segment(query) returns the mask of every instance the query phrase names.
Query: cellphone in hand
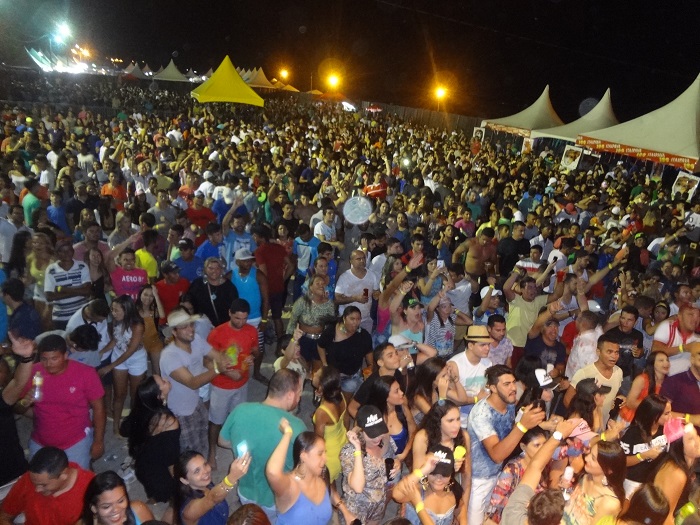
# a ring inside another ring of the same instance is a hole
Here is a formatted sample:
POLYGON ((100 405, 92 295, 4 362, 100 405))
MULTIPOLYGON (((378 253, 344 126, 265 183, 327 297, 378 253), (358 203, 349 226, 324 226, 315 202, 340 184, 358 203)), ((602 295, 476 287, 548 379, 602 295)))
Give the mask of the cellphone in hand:
POLYGON ((236 448, 237 457, 239 458, 243 456, 247 453, 248 449, 247 441, 244 440, 237 445, 236 448))

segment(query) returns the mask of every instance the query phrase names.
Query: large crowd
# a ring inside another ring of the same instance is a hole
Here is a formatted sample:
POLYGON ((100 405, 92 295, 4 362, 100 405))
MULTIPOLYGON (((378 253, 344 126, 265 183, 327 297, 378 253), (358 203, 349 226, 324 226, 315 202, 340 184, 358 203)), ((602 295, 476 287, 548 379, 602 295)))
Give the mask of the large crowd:
MULTIPOLYGON (((547 145, 525 153, 514 140, 428 128, 387 115, 362 116, 331 104, 279 97, 268 100, 264 111, 198 106, 152 90, 103 83, 81 91, 75 107, 53 111, 50 91, 41 103, 3 108, 0 153, 0 341, 5 341, 0 367, 0 525, 24 514, 28 524, 144 523, 153 519, 153 502, 169 502, 163 521, 176 524, 273 523, 423 524, 658 525, 697 523, 695 465, 700 453, 700 267, 698 263, 700 200, 668 191, 658 172, 636 163, 593 163, 585 169, 566 170, 547 145), (135 475, 149 503, 129 500, 123 472, 92 472, 93 462, 104 455, 107 432, 126 437, 135 475), (219 448, 231 448, 234 458, 223 480, 212 479, 219 448), (96 98, 115 106, 114 117, 97 116, 80 104, 96 98), (304 390, 313 392, 313 417, 303 420, 298 406, 304 390), (28 444, 18 438, 16 414, 32 418, 28 444), (267 384, 264 400, 248 396, 251 380, 267 384), (161 116, 145 99, 158 99, 177 116, 161 116), (273 363, 274 375, 266 377, 263 363, 273 363)), ((31 80, 62 86, 70 80, 31 80)))

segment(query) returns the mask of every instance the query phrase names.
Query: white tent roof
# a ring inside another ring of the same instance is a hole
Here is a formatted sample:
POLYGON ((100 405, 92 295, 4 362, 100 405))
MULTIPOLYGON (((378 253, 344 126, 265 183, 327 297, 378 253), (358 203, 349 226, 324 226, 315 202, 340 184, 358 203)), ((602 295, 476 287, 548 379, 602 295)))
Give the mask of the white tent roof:
POLYGON ((129 75, 136 65, 134 62, 131 62, 123 71, 129 75))
POLYGON ((259 68, 251 75, 247 81, 251 87, 264 88, 268 88, 272 89, 274 87, 267 78, 262 69, 263 68, 259 68))
POLYGON ((192 68, 190 68, 185 74, 189 79, 193 78, 197 76, 195 72, 194 72, 192 68))
POLYGON ((138 65, 139 64, 135 64, 134 66, 128 74, 136 78, 141 79, 146 79, 147 77, 138 65))
POLYGON ((670 103, 658 109, 622 124, 595 131, 581 133, 577 140, 577 143, 600 150, 619 153, 692 170, 700 157, 700 74, 690 87, 670 103))
POLYGON ((290 84, 288 84, 283 87, 282 86, 281 90, 286 91, 295 92, 299 92, 299 90, 295 88, 290 84))
POLYGON ((549 96, 549 85, 547 85, 538 99, 532 105, 518 113, 510 116, 482 121, 481 125, 495 129, 521 135, 529 136, 531 130, 560 126, 564 124, 553 108, 549 96))
POLYGON ((160 72, 153 77, 157 80, 172 81, 189 82, 188 78, 179 71, 175 65, 173 60, 171 59, 170 63, 160 72))
POLYGON ((533 130, 530 135, 531 138, 544 137, 550 137, 575 142, 578 135, 594 130, 598 130, 613 126, 619 123, 613 111, 610 96, 610 89, 607 89, 605 93, 597 105, 586 114, 580 118, 568 124, 550 128, 533 130))
POLYGON ((147 75, 152 74, 153 72, 146 62, 146 64, 142 69, 143 73, 147 75))

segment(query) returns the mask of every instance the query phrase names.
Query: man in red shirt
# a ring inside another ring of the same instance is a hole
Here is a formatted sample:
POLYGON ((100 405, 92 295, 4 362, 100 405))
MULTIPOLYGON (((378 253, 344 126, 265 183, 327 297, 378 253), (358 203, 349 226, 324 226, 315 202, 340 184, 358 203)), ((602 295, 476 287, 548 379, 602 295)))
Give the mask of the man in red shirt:
POLYGON ((75 463, 69 463, 65 452, 55 447, 46 447, 39 450, 29 463, 29 471, 22 475, 12 488, 0 507, 0 525, 10 525, 19 514, 24 513, 28 524, 57 525, 73 525, 80 519, 84 496, 88 485, 94 476, 93 472, 83 469, 75 463))
MULTIPOLYGON (((251 233, 257 246, 254 254, 258 270, 262 272, 267 277, 270 308, 276 335, 278 339, 283 336, 284 330, 282 319, 282 312, 287 298, 287 280, 295 269, 295 265, 291 260, 284 247, 278 244, 270 243, 271 233, 270 229, 264 225, 256 225, 251 228, 251 233)), ((262 312, 263 318, 267 312, 262 312)))
POLYGON ((215 351, 226 353, 233 364, 215 377, 212 381, 209 415, 209 464, 214 468, 216 464, 216 449, 218 437, 222 426, 228 416, 235 407, 242 403, 247 401, 249 370, 254 361, 254 357, 258 352, 258 333, 256 328, 247 323, 250 307, 249 303, 244 299, 233 300, 229 310, 230 321, 224 323, 211 330, 207 340, 215 351))
POLYGON ((165 313, 166 318, 172 310, 176 308, 179 304, 180 297, 188 291, 190 283, 186 278, 180 276, 180 269, 178 265, 171 261, 167 260, 161 263, 161 271, 163 278, 155 284, 160 299, 165 313))
POLYGON ((185 210, 187 216, 191 223, 197 226, 202 233, 198 236, 196 245, 201 245, 206 239, 206 234, 203 233, 207 224, 213 222, 217 222, 217 217, 212 210, 204 206, 204 193, 197 191, 192 202, 192 205, 185 210))

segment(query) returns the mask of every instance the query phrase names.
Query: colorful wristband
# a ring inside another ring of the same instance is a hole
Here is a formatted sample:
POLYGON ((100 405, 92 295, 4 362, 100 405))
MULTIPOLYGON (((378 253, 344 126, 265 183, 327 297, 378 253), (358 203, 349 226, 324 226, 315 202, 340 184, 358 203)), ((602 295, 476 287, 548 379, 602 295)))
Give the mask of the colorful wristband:
POLYGON ((419 468, 415 468, 412 473, 418 478, 421 479, 424 477, 421 469, 419 468))
POLYGON ((679 353, 683 353, 684 351, 683 344, 680 344, 678 348, 679 348, 679 353))
POLYGON ((690 414, 688 413, 687 412, 684 416, 684 421, 686 424, 690 423, 690 414))
POLYGON ((602 441, 606 441, 606 439, 605 432, 602 432, 600 436, 600 440, 602 441))
POLYGON ((418 514, 425 509, 425 506, 423 502, 421 501, 415 506, 415 510, 417 514, 418 514))
POLYGON ((516 423, 516 427, 524 434, 528 432, 528 430, 521 422, 517 422, 519 423, 516 423))
POLYGON ((356 450, 353 452, 353 456, 356 457, 360 457, 362 454, 361 450, 356 450))
POLYGON ((478 401, 478 396, 476 395, 473 396, 474 399, 473 404, 476 404, 478 401))
POLYGON ((641 453, 637 453, 636 455, 635 453, 635 457, 641 462, 643 462, 645 461, 644 459, 641 455, 641 453))
POLYGON ((223 481, 224 485, 230 488, 231 488, 235 485, 232 483, 231 483, 227 476, 223 478, 223 481))

